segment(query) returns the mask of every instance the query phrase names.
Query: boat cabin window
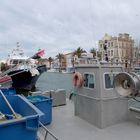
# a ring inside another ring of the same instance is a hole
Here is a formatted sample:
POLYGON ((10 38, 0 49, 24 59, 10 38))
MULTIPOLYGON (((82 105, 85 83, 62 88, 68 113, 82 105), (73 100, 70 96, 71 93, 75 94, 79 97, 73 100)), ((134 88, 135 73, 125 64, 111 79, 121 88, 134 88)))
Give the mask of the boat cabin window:
POLYGON ((84 76, 84 87, 90 88, 94 88, 95 84, 95 75, 93 74, 85 73, 84 76))
POLYGON ((18 64, 19 63, 20 64, 24 62, 23 60, 19 60, 18 64))
POLYGON ((113 82, 114 78, 117 73, 113 73, 111 72, 109 73, 105 73, 104 75, 105 83, 105 87, 106 89, 113 88, 113 82))
POLYGON ((13 59, 15 60, 10 60, 10 64, 12 65, 23 64, 25 60, 19 60, 21 59, 17 60, 19 59, 13 59))
POLYGON ((16 64, 14 65, 18 64, 18 60, 13 60, 13 64, 16 64))

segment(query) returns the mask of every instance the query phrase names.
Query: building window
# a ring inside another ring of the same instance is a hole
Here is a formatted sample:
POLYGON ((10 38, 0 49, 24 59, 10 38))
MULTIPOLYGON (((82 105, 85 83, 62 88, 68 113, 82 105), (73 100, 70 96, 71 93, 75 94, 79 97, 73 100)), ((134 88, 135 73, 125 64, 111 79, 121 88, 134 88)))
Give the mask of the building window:
POLYGON ((122 41, 122 46, 123 48, 124 44, 122 41))
POLYGON ((137 52, 135 50, 135 57, 137 57, 137 52))
POLYGON ((111 56, 113 56, 113 50, 111 50, 111 56))
POLYGON ((126 57, 128 57, 128 51, 126 49, 126 57))
POLYGON ((100 44, 100 48, 102 48, 102 44, 100 44))
POLYGON ((102 52, 100 52, 101 57, 102 56, 102 52))
POLYGON ((95 86, 95 76, 96 75, 87 73, 85 74, 84 75, 84 87, 90 88, 94 88, 95 86))
POLYGON ((110 47, 110 42, 108 42, 108 47, 110 47))
POLYGON ((108 51, 108 56, 110 56, 110 51, 108 51))
POLYGON ((111 47, 113 47, 113 42, 111 42, 111 47))
POLYGON ((118 50, 116 50, 116 55, 118 58, 118 50))

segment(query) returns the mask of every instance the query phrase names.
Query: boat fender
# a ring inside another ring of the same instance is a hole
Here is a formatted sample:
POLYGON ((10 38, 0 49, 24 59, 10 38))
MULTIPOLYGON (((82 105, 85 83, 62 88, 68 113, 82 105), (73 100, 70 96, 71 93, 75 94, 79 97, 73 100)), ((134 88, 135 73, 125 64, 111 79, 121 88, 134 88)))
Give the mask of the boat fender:
POLYGON ((81 74, 82 73, 76 72, 75 72, 72 79, 73 86, 81 88, 79 87, 82 87, 83 83, 83 78, 81 74))
POLYGON ((30 71, 31 75, 34 76, 39 75, 39 71, 35 68, 31 68, 30 71))

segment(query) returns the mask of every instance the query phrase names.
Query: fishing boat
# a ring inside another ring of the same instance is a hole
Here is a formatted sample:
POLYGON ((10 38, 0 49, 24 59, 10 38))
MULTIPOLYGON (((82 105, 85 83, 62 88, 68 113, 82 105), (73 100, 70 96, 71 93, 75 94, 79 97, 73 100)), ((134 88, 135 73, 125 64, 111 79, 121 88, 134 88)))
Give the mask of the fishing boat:
POLYGON ((12 52, 8 57, 7 62, 9 69, 5 71, 2 75, 7 75, 11 77, 13 83, 12 84, 13 87, 17 89, 31 90, 35 88, 35 85, 39 77, 42 73, 46 71, 46 65, 38 65, 37 63, 37 59, 44 55, 44 50, 39 50, 36 54, 31 57, 26 56, 24 53, 23 48, 22 50, 18 42, 17 45, 16 49, 13 49, 12 52))
POLYGON ((31 68, 19 69, 13 70, 9 72, 8 71, 8 75, 12 78, 13 84, 11 85, 17 89, 19 89, 30 90, 35 89, 35 85, 39 77, 42 73, 46 71, 46 65, 40 65, 42 66, 38 66, 35 68, 31 68))

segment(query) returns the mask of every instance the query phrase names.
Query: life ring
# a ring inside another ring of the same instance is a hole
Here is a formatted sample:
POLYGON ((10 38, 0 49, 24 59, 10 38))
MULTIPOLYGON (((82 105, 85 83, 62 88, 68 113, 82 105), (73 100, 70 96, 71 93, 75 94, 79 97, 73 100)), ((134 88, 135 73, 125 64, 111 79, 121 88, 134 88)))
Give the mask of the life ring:
POLYGON ((81 87, 83 84, 83 78, 81 74, 82 73, 77 72, 75 73, 74 74, 72 80, 73 86, 77 87, 81 87))

